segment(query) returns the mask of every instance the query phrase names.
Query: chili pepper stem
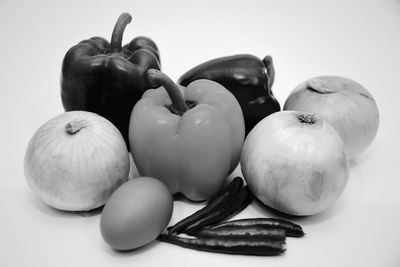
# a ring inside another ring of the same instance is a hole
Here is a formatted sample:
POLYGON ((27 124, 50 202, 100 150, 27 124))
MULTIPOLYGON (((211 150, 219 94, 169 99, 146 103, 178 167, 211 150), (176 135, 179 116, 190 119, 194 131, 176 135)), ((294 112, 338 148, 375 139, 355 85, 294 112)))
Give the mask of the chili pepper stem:
POLYGON ((112 34, 110 46, 110 53, 117 53, 121 51, 122 47, 122 39, 125 28, 131 21, 132 19, 131 15, 127 13, 122 13, 119 17, 114 27, 112 34))
POLYGON ((165 88, 172 102, 172 106, 169 108, 172 112, 178 115, 181 115, 186 112, 189 108, 185 102, 184 98, 177 84, 172 81, 167 75, 158 70, 154 69, 149 69, 147 72, 147 77, 149 82, 151 86, 156 87, 161 85, 165 88))

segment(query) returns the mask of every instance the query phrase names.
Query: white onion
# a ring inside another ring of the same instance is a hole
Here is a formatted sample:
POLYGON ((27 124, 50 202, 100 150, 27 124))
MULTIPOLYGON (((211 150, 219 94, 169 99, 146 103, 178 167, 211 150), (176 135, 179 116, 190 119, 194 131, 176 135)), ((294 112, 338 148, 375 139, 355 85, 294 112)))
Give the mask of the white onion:
POLYGON ((37 130, 29 142, 26 152, 24 162, 25 176, 29 186, 37 196, 50 206, 58 209, 72 211, 81 211, 90 210, 102 206, 114 190, 128 178, 130 162, 127 147, 121 134, 112 123, 97 114, 84 111, 71 111, 62 114, 48 121, 37 130))
POLYGON ((379 124, 379 114, 377 105, 373 97, 365 88, 355 81, 343 77, 335 76, 320 76, 308 80, 298 85, 290 94, 284 105, 284 110, 296 110, 308 113, 320 115, 335 128, 344 141, 349 158, 354 158, 363 152, 371 143, 376 136, 379 124))
POLYGON ((293 215, 312 215, 324 210, 333 204, 342 193, 348 180, 349 172, 349 164, 343 142, 335 129, 319 117, 295 111, 281 111, 270 115, 258 123, 247 136, 243 148, 241 160, 241 168, 243 176, 254 195, 265 204, 282 212, 293 215))

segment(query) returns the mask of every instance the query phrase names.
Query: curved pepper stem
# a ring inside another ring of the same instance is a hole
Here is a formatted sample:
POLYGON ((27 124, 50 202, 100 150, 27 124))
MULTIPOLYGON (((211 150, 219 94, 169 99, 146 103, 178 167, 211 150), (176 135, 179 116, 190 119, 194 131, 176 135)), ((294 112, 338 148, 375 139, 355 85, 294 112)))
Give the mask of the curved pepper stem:
POLYGON ((117 53, 121 51, 122 47, 122 41, 123 33, 127 25, 131 22, 132 18, 130 14, 126 13, 122 13, 119 17, 114 27, 112 34, 110 46, 110 53, 117 53))
POLYGON ((186 112, 189 108, 185 102, 184 98, 177 84, 172 81, 167 75, 158 70, 154 69, 149 69, 146 74, 149 82, 152 87, 163 86, 166 90, 172 102, 172 106, 170 108, 172 112, 176 114, 181 115, 186 112))
POLYGON ((266 55, 268 56, 265 56, 263 60, 262 60, 265 67, 266 67, 268 76, 269 77, 268 90, 270 91, 274 82, 275 76, 275 71, 274 69, 272 57, 270 55, 266 55))

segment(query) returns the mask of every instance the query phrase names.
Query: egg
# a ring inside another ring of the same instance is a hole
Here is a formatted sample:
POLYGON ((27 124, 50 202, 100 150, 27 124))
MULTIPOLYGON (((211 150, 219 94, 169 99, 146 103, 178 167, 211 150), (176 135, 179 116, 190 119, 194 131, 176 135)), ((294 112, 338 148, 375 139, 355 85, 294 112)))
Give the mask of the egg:
POLYGON ((167 186, 162 182, 154 178, 146 177, 138 177, 123 184, 112 194, 103 209, 100 221, 100 227, 101 233, 105 241, 115 250, 132 250, 143 246, 153 241, 167 226, 171 218, 173 209, 173 198, 167 186))

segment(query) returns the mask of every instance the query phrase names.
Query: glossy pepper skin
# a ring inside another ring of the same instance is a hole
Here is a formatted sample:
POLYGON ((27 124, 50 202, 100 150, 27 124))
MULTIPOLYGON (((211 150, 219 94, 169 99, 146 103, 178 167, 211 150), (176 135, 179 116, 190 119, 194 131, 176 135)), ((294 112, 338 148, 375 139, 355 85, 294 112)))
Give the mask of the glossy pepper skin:
POLYGON ((247 54, 240 54, 236 55, 217 58, 203 63, 195 67, 188 71, 179 78, 178 83, 185 86, 198 79, 207 79, 212 80, 226 87, 237 99, 242 109, 244 116, 247 135, 256 124, 265 117, 280 110, 280 104, 274 96, 271 89, 274 81, 275 73, 271 56, 267 56, 261 60, 255 56, 247 54))
POLYGON ((244 139, 244 120, 240 106, 235 97, 226 89, 218 83, 208 80, 197 80, 185 87, 176 84, 163 73, 156 70, 148 70, 148 77, 151 84, 160 87, 146 91, 141 100, 137 102, 132 112, 130 124, 129 137, 131 151, 140 175, 154 177, 161 180, 168 186, 172 193, 181 193, 190 200, 199 201, 208 199, 219 191, 229 173, 233 171, 239 162, 244 139))
POLYGON ((105 38, 95 37, 82 41, 68 50, 63 61, 61 79, 61 98, 65 111, 78 110, 90 111, 99 114, 111 121, 120 131, 127 142, 130 115, 134 105, 141 97, 145 90, 150 87, 145 76, 146 70, 150 68, 160 69, 160 61, 158 49, 155 43, 149 37, 137 37, 122 47, 121 45, 123 32, 126 26, 131 20, 131 16, 124 12, 119 18, 114 28, 110 44, 105 38))

